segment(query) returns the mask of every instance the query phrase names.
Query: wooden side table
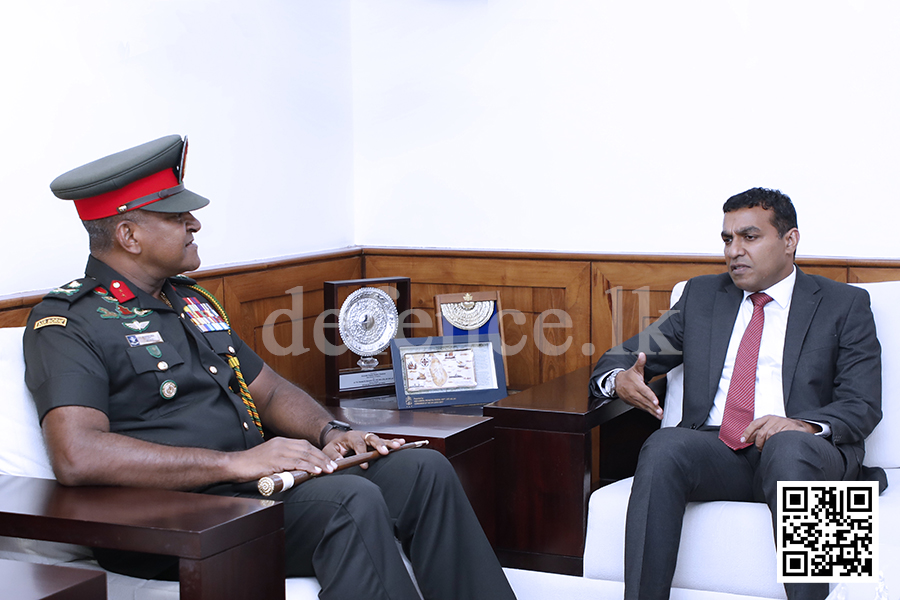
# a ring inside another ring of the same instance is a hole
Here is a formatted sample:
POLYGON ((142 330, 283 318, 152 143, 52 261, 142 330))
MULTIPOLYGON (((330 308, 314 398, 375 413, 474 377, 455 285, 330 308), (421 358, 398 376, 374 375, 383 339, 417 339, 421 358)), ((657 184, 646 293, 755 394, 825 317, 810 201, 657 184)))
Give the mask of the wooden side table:
POLYGON ((283 505, 269 501, 140 488, 96 487, 67 487, 51 480, 0 475, 0 535, 179 556, 180 599, 185 600, 217 600, 224 598, 255 600, 259 598, 283 599, 285 592, 283 505), (256 574, 254 578, 245 577, 233 567, 237 564, 256 574))
POLYGON ((495 459, 492 420, 486 417, 460 414, 444 414, 427 410, 410 410, 406 411, 370 408, 333 408, 329 408, 337 418, 350 424, 356 429, 363 429, 385 438, 401 437, 409 441, 428 440, 430 447, 444 454, 453 466, 488 539, 494 545, 496 537, 496 482, 495 459))
POLYGON ((68 567, 46 565, 15 561, 0 560, 0 582, 3 582, 3 597, 20 600, 107 600, 106 572, 68 567))
POLYGON ((493 417, 496 456, 497 520, 497 540, 495 548, 502 564, 508 567, 581 575, 587 520, 587 506, 592 487, 593 448, 592 430, 631 409, 621 401, 615 400, 598 408, 591 403, 587 387, 593 367, 588 366, 485 406, 483 415, 493 417))

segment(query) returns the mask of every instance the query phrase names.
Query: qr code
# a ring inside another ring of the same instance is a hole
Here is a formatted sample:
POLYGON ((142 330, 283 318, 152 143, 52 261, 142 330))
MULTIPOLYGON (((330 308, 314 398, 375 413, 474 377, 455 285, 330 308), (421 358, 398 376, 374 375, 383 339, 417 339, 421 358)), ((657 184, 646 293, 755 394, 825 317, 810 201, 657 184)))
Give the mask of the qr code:
POLYGON ((872 580, 878 572, 878 482, 804 482, 786 481, 778 483, 777 524, 777 537, 778 583, 799 583, 872 580))

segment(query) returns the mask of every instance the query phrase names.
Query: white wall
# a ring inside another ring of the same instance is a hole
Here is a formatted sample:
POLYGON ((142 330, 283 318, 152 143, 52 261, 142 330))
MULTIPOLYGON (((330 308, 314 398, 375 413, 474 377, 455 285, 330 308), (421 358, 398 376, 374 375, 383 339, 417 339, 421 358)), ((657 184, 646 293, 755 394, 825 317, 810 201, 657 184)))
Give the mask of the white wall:
POLYGON ((197 214, 206 227, 198 236, 205 267, 360 245, 622 252, 720 253, 721 204, 729 195, 757 185, 781 188, 793 197, 800 213, 801 255, 899 258, 892 230, 900 186, 895 175, 900 157, 900 4, 890 0, 370 0, 141 0, 33 0, 0 6, 0 77, 3 83, 0 155, 2 295, 53 287, 83 272, 87 239, 70 204, 52 197, 47 184, 60 173, 109 153, 170 133, 190 134, 191 148, 186 182, 214 202, 197 214))
POLYGON ((0 255, 3 259, 0 295, 53 287, 82 274, 87 254, 87 238, 71 203, 56 199, 47 186, 59 174, 105 155, 170 133, 187 134, 191 140, 185 180, 188 187, 213 201, 196 215, 205 226, 197 237, 205 267, 353 245, 351 80, 348 0, 164 1, 35 0, 27 2, 4 2, 0 8, 0 74, 4 92, 0 101, 0 186, 3 210, 0 255))
POLYGON ((562 251, 720 253, 721 205, 730 195, 755 186, 778 187, 795 199, 801 230, 800 255, 899 258, 900 248, 892 235, 898 212, 900 152, 900 2, 838 0, 637 0, 395 0, 353 3, 354 144, 357 244, 368 245, 538 249, 562 251))

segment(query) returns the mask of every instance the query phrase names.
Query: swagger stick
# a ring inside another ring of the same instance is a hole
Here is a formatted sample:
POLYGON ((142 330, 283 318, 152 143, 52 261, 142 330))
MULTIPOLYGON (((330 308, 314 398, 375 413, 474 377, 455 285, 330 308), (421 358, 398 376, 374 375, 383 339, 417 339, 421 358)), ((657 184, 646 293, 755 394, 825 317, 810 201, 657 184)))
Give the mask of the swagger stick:
MULTIPOLYGON (((314 474, 304 471, 292 471, 279 473, 260 478, 257 485, 259 493, 265 496, 287 490, 311 478, 329 474, 325 472, 314 474)), ((377 450, 364 453, 342 458, 336 460, 337 466, 335 472, 383 457, 377 450)), ((389 448, 389 453, 410 448, 418 448, 428 444, 428 440, 424 440, 404 444, 397 448, 389 448)))

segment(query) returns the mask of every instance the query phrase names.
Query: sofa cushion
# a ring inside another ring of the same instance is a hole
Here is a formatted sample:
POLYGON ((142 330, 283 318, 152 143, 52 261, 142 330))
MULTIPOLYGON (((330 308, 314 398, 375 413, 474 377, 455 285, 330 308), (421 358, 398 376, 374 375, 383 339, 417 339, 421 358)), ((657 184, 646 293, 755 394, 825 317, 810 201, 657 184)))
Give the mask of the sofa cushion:
MULTIPOLYGON (((663 404, 663 417, 661 423, 661 427, 670 427, 677 426, 682 417, 683 370, 683 365, 679 365, 667 373, 666 395, 663 404)), ((673 288, 670 297, 670 307, 674 306, 680 297, 686 284, 686 281, 680 281, 673 288)))
POLYGON ((900 325, 900 313, 896 310, 900 303, 900 281, 853 284, 868 291, 870 295, 872 310, 875 318, 877 335, 882 347, 882 397, 883 419, 866 440, 866 454, 864 465, 887 468, 900 468, 900 438, 897 434, 900 429, 900 410, 896 399, 900 393, 900 325))
MULTIPOLYGON (((0 475, 11 475, 50 479, 54 477, 42 435, 35 407, 24 381, 25 367, 22 346, 24 327, 12 328, 0 328, 0 381, 4 381, 5 389, 0 402, 4 418, 0 420, 0 475)), ((0 536, 0 558, 52 564, 81 559, 92 556, 89 549, 74 545, 5 537, 0 536)))
MULTIPOLYGON (((766 504, 743 502, 692 502, 686 507, 681 546, 680 544, 672 587, 780 599, 785 598, 784 587, 775 580, 775 556, 770 513, 766 504), (742 530, 741 553, 726 551, 727 541, 722 538, 721 531, 742 530), (746 560, 746 556, 753 556, 755 560, 746 560)), ((589 504, 588 526, 583 564, 585 578, 624 581, 624 522, 633 478, 628 478, 599 489, 592 494, 589 504)))
MULTIPOLYGON (((776 558, 770 512, 764 503, 722 502, 688 503, 686 510, 673 587, 784 599, 784 589, 776 580, 776 558), (725 552, 720 531, 737 530, 742 532, 741 553, 725 552)), ((593 493, 589 501, 588 526, 584 557, 584 577, 589 578, 624 582, 624 523, 633 478, 628 478, 601 488, 593 493)), ((900 469, 887 469, 889 487, 879 498, 879 545, 880 569, 889 590, 900 587, 900 540, 891 533, 900 529, 900 469)), ((875 581, 846 584, 847 600, 869 599, 874 597, 875 581)))
POLYGON ((4 419, 0 419, 0 474, 7 474, 49 479, 54 479, 53 473, 43 439, 35 407, 25 384, 24 377, 25 368, 22 345, 24 327, 16 328, 0 328, 0 381, 4 381, 5 389, 1 402, 4 419))

